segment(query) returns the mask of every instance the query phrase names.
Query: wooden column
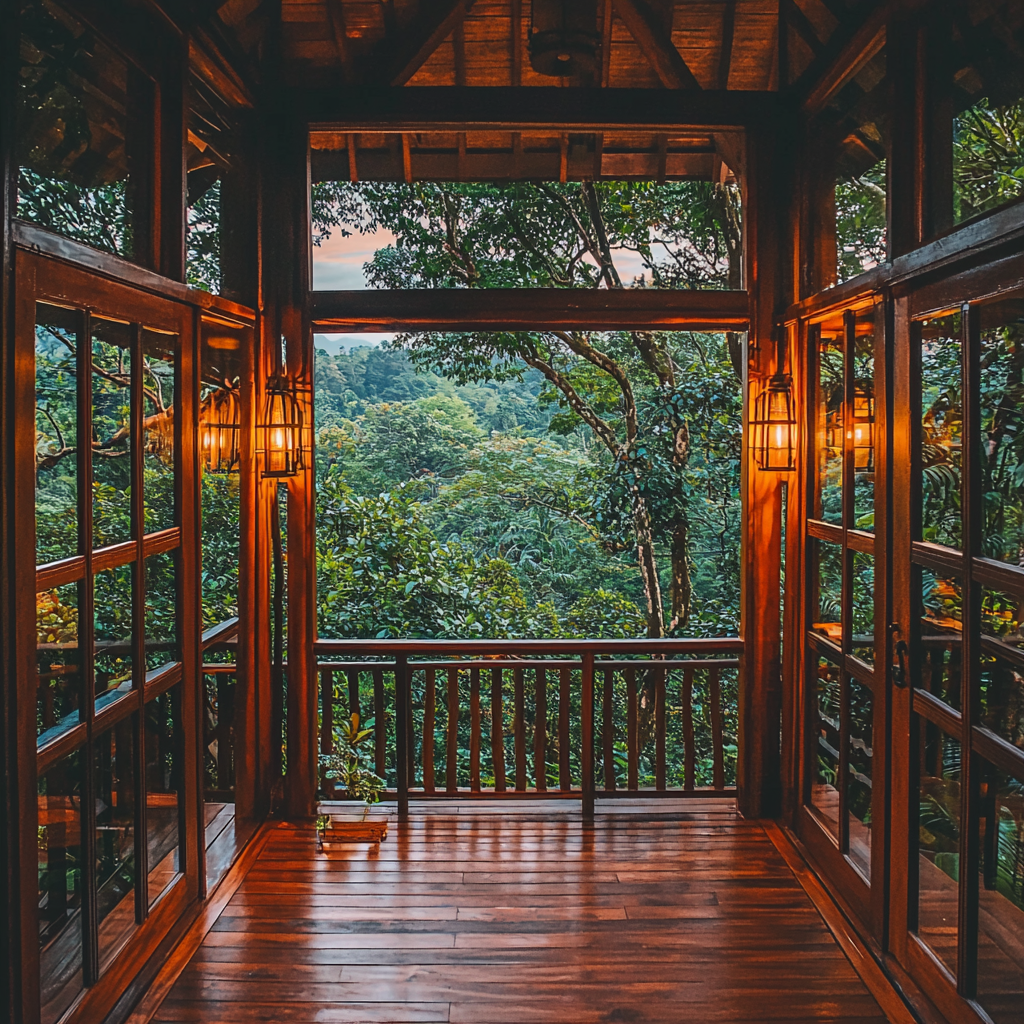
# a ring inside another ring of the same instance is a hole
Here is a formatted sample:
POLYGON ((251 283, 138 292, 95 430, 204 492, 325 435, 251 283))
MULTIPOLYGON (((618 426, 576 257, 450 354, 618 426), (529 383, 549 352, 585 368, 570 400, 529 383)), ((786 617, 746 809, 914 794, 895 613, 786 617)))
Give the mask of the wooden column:
POLYGON ((26 643, 17 644, 14 638, 34 635, 34 602, 31 583, 26 587, 26 571, 34 575, 34 542, 23 534, 25 518, 18 510, 32 500, 31 451, 16 474, 15 443, 12 428, 16 404, 27 401, 13 384, 29 385, 27 402, 33 402, 34 381, 25 381, 25 369, 16 366, 14 328, 14 256, 12 222, 16 201, 16 164, 14 154, 15 97, 19 59, 18 4, 15 0, 0 0, 0 21, 8 30, 0 38, 0 253, 0 381, 0 538, 0 761, 4 777, 0 809, 0 875, 4 880, 0 901, 0 1018, 13 1021, 23 1020, 23 1009, 38 1007, 38 959, 33 890, 36 854, 34 833, 19 827, 21 817, 34 801, 35 780, 32 691, 17 686, 17 679, 31 679, 33 658, 26 643), (25 751, 24 768, 19 768, 18 746, 25 751))
MULTIPOLYGON (((780 809, 780 563, 782 474, 764 472, 757 467, 749 444, 745 452, 741 484, 744 497, 744 523, 741 542, 742 585, 741 634, 745 641, 739 697, 739 730, 737 778, 737 796, 740 812, 749 817, 775 816, 780 809)), ((772 329, 781 286, 779 275, 779 218, 786 215, 785 193, 780 190, 778 124, 767 124, 748 133, 746 193, 746 280, 751 302, 751 325, 748 344, 744 437, 749 437, 749 417, 758 389, 776 368, 772 329)))
POLYGON ((299 394, 305 429, 304 451, 301 471, 287 479, 288 501, 287 642, 287 771, 285 781, 285 809, 291 817, 306 817, 315 813, 317 780, 317 688, 312 646, 315 636, 315 506, 312 458, 312 393, 313 357, 311 324, 306 306, 310 277, 308 192, 309 188, 308 135, 305 124, 295 120, 283 106, 265 109, 264 191, 274 199, 264 205, 264 314, 261 319, 265 372, 272 371, 277 351, 285 345, 285 372, 299 394))

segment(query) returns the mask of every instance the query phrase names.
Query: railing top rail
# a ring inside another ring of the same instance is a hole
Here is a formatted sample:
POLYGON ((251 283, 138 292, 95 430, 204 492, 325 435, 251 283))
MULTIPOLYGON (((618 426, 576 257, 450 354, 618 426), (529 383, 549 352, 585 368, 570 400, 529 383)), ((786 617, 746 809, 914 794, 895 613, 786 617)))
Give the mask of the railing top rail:
POLYGON ((555 639, 475 640, 395 639, 319 639, 314 644, 314 652, 319 655, 345 655, 368 654, 391 656, 440 655, 562 655, 603 654, 616 655, 639 654, 698 654, 743 652, 743 641, 739 638, 720 637, 716 638, 630 639, 607 640, 603 639, 569 640, 555 639))
MULTIPOLYGON (((462 670, 495 668, 554 669, 564 667, 579 669, 581 660, 560 658, 528 659, 514 657, 489 658, 475 656, 467 659, 457 660, 415 660, 412 665, 416 670, 456 668, 462 670)), ((709 668, 734 668, 739 666, 739 658, 689 658, 667 661, 648 662, 637 660, 601 660, 594 663, 597 668, 618 670, 632 668, 652 667, 673 670, 709 668)), ((367 661, 317 660, 317 668, 324 671, 351 671, 394 670, 395 660, 367 661)))
POLYGON ((232 617, 212 626, 203 632, 201 637, 200 648, 204 651, 213 645, 233 639, 237 636, 239 627, 239 617, 232 617))

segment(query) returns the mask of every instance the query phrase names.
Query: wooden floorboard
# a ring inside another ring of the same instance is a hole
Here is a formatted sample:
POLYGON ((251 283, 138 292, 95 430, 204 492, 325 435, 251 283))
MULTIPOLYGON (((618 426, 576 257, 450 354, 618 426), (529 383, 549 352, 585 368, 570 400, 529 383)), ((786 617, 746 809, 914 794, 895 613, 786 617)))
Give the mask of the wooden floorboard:
POLYGON ((284 1024, 445 1021, 469 1024, 605 1024, 609 1022, 753 1022, 859 1024, 886 1019, 762 825, 740 819, 729 802, 701 801, 669 808, 663 803, 599 811, 593 828, 582 826, 577 805, 433 803, 414 807, 410 822, 399 824, 391 809, 375 809, 374 815, 392 815, 389 836, 380 846, 345 843, 318 853, 313 826, 282 823, 272 830, 254 863, 153 1017, 153 1021, 216 1024, 256 1020, 284 1024))

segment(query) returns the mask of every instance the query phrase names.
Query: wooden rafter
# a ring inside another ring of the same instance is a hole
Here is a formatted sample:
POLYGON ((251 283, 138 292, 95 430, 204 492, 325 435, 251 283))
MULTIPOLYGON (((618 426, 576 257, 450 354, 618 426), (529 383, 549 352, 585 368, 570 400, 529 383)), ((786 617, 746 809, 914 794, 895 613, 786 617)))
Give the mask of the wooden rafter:
POLYGON ((670 32, 666 32, 645 0, 614 0, 615 9, 645 55, 665 88, 699 90, 701 86, 685 62, 672 41, 670 32))
POLYGON ((823 44, 814 27, 795 0, 783 0, 786 23, 793 28, 809 48, 816 58, 823 50, 823 44))
POLYGON ((736 0, 728 0, 723 6, 722 35, 717 80, 717 85, 720 90, 727 90, 732 61, 736 8, 736 0))
POLYGON ((887 4, 882 0, 876 0, 859 22, 840 24, 819 54, 791 87, 796 96, 803 96, 804 113, 813 114, 821 110, 841 84, 854 74, 876 55, 885 43, 886 24, 893 14, 894 5, 899 10, 912 9, 915 0, 898 5, 887 4))
POLYGON ((613 5, 613 0, 603 0, 602 7, 602 32, 601 55, 601 78, 600 83, 603 88, 609 87, 610 75, 612 32, 614 14, 613 5))
POLYGON ((510 83, 514 88, 522 85, 522 79, 523 48, 522 43, 522 0, 510 0, 510 56, 511 66, 510 83))
POLYGON ((464 18, 455 25, 453 32, 454 64, 455 86, 460 87, 466 86, 466 68, 465 45, 464 18))
POLYGON ((388 56, 382 63, 385 71, 382 77, 393 86, 405 85, 436 50, 440 44, 464 19, 466 14, 473 5, 474 0, 423 0, 418 15, 407 29, 393 36, 386 36, 380 46, 388 56))
POLYGON ((354 70, 351 52, 348 45, 344 12, 343 0, 326 0, 328 12, 338 58, 342 68, 345 82, 352 82, 354 75, 354 70))

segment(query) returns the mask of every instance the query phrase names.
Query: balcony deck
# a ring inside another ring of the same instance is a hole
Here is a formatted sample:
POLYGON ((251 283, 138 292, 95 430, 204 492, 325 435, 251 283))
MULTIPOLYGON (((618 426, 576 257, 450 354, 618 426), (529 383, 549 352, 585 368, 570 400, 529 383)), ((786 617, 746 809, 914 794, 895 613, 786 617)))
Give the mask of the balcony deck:
POLYGON ((408 823, 395 821, 392 804, 372 813, 392 816, 389 838, 378 848, 353 844, 318 852, 312 828, 280 823, 263 836, 246 872, 237 871, 225 881, 236 888, 151 1020, 162 1022, 480 1022, 827 1022, 847 1024, 887 1020, 763 825, 740 818, 729 800, 676 801, 600 804, 593 829, 582 826, 578 804, 516 801, 414 804, 408 823))

